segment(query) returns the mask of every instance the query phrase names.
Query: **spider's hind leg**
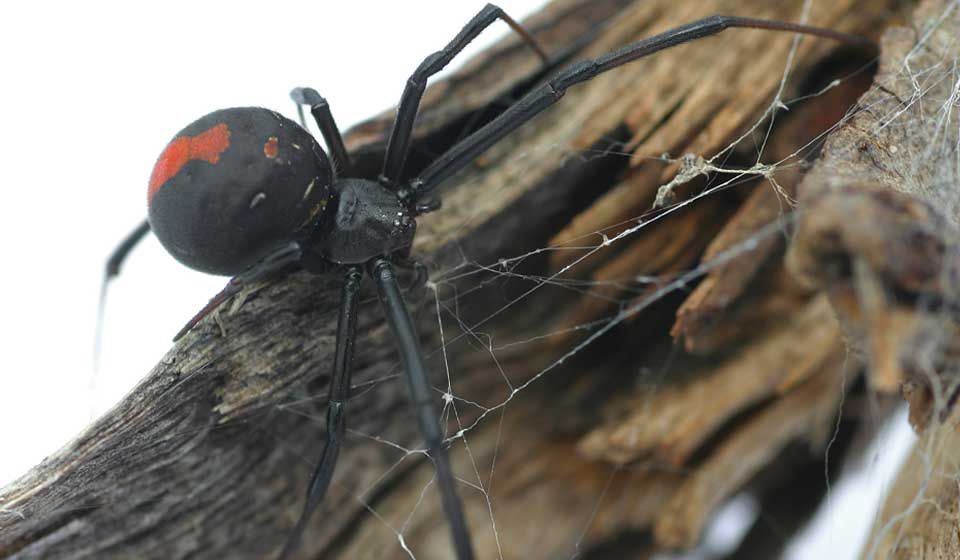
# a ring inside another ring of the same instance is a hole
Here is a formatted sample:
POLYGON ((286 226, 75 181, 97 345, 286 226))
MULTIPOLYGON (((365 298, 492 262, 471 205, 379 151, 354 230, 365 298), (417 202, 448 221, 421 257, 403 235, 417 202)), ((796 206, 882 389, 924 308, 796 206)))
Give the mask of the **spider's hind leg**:
POLYGON ((148 220, 144 220, 136 228, 125 237, 111 253, 107 261, 101 285, 95 329, 94 352, 94 370, 99 369, 99 360, 107 293, 111 281, 119 275, 122 266, 129 254, 151 229, 148 220))
POLYGON ((330 377, 327 407, 327 432, 321 456, 313 471, 306 493, 303 509, 278 558, 286 560, 298 547, 311 515, 323 501, 333 477, 340 450, 346 431, 346 406, 351 390, 352 365, 359 307, 359 294, 362 269, 357 266, 348 266, 344 272, 336 335, 333 369, 330 377))
POLYGON ((340 131, 335 121, 327 101, 316 90, 306 87, 296 87, 290 93, 291 99, 295 102, 300 122, 304 129, 307 129, 303 111, 303 105, 308 105, 323 137, 334 163, 336 174, 340 176, 350 176, 353 172, 351 160, 347 151, 340 131))
POLYGON ((301 260, 302 252, 300 245, 294 241, 278 248, 242 273, 230 279, 225 287, 206 304, 173 338, 175 342, 184 336, 205 317, 216 310, 223 303, 230 298, 238 294, 243 289, 268 278, 301 260))

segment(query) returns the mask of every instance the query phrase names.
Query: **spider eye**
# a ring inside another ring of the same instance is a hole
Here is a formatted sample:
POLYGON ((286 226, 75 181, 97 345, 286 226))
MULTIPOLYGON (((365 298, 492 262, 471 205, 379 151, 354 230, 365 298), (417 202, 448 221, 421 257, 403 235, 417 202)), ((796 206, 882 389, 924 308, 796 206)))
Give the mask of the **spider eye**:
POLYGON ((233 108, 213 112, 188 125, 167 145, 155 164, 148 187, 148 215, 151 227, 165 248, 179 261, 192 268, 214 274, 235 275, 258 261, 277 246, 307 232, 325 209, 330 198, 333 173, 327 156, 313 137, 298 124, 272 111, 260 108, 233 108))

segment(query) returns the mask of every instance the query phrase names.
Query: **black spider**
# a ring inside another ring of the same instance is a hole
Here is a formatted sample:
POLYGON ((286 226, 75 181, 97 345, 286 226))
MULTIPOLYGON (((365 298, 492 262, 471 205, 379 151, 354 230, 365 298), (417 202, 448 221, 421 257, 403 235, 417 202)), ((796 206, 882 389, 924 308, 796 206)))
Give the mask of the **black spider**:
POLYGON ((486 5, 445 48, 428 56, 407 81, 389 139, 381 175, 375 180, 353 177, 351 161, 326 101, 314 89, 297 88, 291 94, 302 114, 301 104, 310 106, 333 161, 304 127, 272 111, 260 108, 234 108, 212 112, 186 127, 168 144, 154 168, 148 189, 149 219, 124 240, 108 261, 107 278, 116 275, 126 254, 151 228, 170 254, 186 265, 205 272, 233 276, 225 288, 176 335, 178 339, 218 305, 244 287, 294 263, 315 274, 337 271, 343 275, 334 364, 330 383, 326 442, 309 484, 303 511, 279 556, 284 559, 297 547, 308 518, 321 502, 330 483, 345 430, 345 406, 349 393, 360 280, 365 272, 375 279, 381 304, 401 354, 419 427, 435 465, 437 480, 458 560, 473 559, 471 542, 434 405, 419 340, 397 284, 393 263, 406 263, 416 230, 416 216, 439 209, 439 202, 427 198, 440 183, 468 165, 485 150, 559 100, 568 88, 616 67, 664 49, 734 27, 758 28, 809 34, 852 43, 870 43, 865 39, 829 30, 782 22, 723 16, 705 18, 628 45, 597 58, 573 63, 552 76, 481 128, 448 149, 413 178, 403 174, 413 127, 428 78, 443 69, 462 49, 498 18, 506 23, 548 64, 548 57, 527 32, 497 6, 486 5))

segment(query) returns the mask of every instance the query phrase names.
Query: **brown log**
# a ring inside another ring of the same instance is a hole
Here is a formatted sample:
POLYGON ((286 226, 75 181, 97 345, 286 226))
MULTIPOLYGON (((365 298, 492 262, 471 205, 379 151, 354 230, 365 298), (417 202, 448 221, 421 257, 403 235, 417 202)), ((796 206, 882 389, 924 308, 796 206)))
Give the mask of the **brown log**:
POLYGON ((960 218, 958 160, 960 156, 960 117, 957 112, 957 74, 937 71, 960 64, 960 10, 955 2, 926 0, 917 7, 908 26, 890 29, 883 37, 879 71, 874 86, 860 99, 861 112, 827 142, 822 159, 801 185, 800 200, 803 211, 789 258, 791 266, 810 284, 828 293, 851 345, 870 364, 870 386, 879 391, 902 391, 910 406, 911 422, 921 435, 890 492, 861 555, 868 559, 960 558, 957 477, 960 448, 956 402, 960 343, 957 312, 960 256, 957 243, 960 218))
POLYGON ((932 81, 920 90, 910 67, 928 68, 957 62, 956 6, 943 2, 924 2, 915 15, 914 28, 894 28, 884 38, 876 85, 860 100, 861 111, 826 144, 821 161, 804 180, 799 201, 803 209, 789 257, 790 266, 803 280, 829 292, 853 347, 870 360, 872 386, 881 391, 896 391, 904 380, 927 377, 930 367, 949 369, 956 354, 956 338, 929 336, 934 332, 952 332, 956 327, 956 308, 960 261, 957 248, 960 203, 956 195, 957 111, 948 110, 941 120, 926 118, 924 106, 955 106, 955 84, 949 78, 932 81), (929 28, 929 36, 919 35, 929 28))
MULTIPOLYGON (((559 105, 492 148, 442 192, 444 209, 423 218, 413 252, 431 265, 431 284, 407 295, 422 331, 440 407, 449 378, 454 398, 448 419, 451 453, 479 558, 560 558, 647 557, 659 549, 692 546, 717 506, 772 468, 783 476, 822 452, 842 398, 856 377, 824 298, 786 277, 780 198, 759 193, 790 192, 803 147, 842 116, 865 86, 866 74, 794 108, 813 125, 783 124, 766 136, 765 114, 774 101, 812 94, 873 56, 826 41, 755 30, 734 30, 620 68, 570 90, 559 105), (774 168, 759 166, 739 175, 768 179, 700 196, 704 188, 757 160, 753 139, 725 150, 760 121, 759 137, 777 145, 774 168), (674 421, 652 431, 643 416, 662 394, 674 421), (806 441, 812 451, 802 462, 775 461, 786 445, 806 441), (638 420, 646 431, 641 445, 630 439, 629 427, 638 420), (643 367, 666 373, 636 384, 635 373, 643 367), (681 202, 677 207, 650 209, 666 193, 681 202), (673 181, 676 171, 691 171, 692 180, 673 181), (815 348, 798 353, 797 337, 815 348), (787 59, 793 60, 789 80, 782 80, 787 59)), ((277 553, 299 513, 306 481, 323 439, 324 396, 332 357, 337 281, 298 272, 249 290, 182 339, 126 398, 76 439, 0 492, 0 556, 19 558, 261 558, 277 553)), ((353 396, 347 406, 350 430, 325 507, 313 517, 298 555, 305 558, 409 558, 450 558, 448 533, 389 334, 368 287, 359 320, 353 396)), ((572 60, 603 53, 634 40, 713 13, 800 20, 803 1, 557 0, 527 24, 548 51, 572 60)), ((429 91, 410 166, 417 167, 543 77, 536 57, 511 36, 429 91)), ((843 31, 873 35, 891 18, 893 0, 816 2, 808 22, 843 31)), ((383 114, 349 133, 348 144, 364 174, 376 175, 390 118, 383 114)))

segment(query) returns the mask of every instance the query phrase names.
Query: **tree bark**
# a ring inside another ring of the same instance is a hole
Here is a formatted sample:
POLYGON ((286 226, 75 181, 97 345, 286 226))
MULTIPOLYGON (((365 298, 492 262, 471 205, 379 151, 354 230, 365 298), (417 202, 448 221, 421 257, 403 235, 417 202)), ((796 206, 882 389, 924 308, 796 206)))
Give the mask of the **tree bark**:
MULTIPOLYGON (((841 120, 871 80, 862 69, 873 55, 827 41, 764 31, 733 30, 631 64, 571 89, 558 105, 488 151, 441 192, 445 208, 422 218, 413 253, 431 266, 431 284, 406 295, 417 315, 439 399, 450 382, 454 399, 447 416, 451 453, 479 558, 645 558, 657 550, 694 547, 716 508, 742 490, 770 499, 783 494, 790 478, 821 458, 833 434, 860 426, 857 418, 838 418, 839 403, 854 390, 860 367, 847 357, 843 326, 849 326, 836 286, 860 273, 821 280, 832 261, 810 240, 790 258, 813 287, 799 283, 785 270, 784 259, 796 186, 823 133, 841 120), (770 123, 772 100, 797 100, 770 123)), ((176 344, 129 396, 62 449, 0 492, 0 556, 18 558, 261 558, 276 554, 298 516, 307 479, 323 443, 326 387, 332 359, 337 279, 296 272, 244 292, 176 344)), ((369 286, 363 291, 347 440, 325 506, 313 517, 298 555, 304 558, 408 558, 450 558, 451 550, 430 463, 424 457, 394 347, 369 286)), ((804 2, 558 0, 526 24, 559 64, 604 53, 631 41, 714 13, 799 21, 804 2)), ((508 37, 429 90, 409 166, 413 173, 462 135, 487 121, 549 72, 516 38, 508 37)), ((871 36, 886 26, 895 1, 816 2, 808 23, 871 36)), ((376 176, 391 115, 381 115, 349 132, 347 142, 363 174, 376 176)), ((801 189, 800 236, 814 204, 801 189)), ((824 481, 803 475, 809 495, 820 496, 824 481)), ((830 454, 842 456, 850 438, 839 438, 830 454)))
POLYGON ((837 311, 850 347, 869 363, 869 384, 878 391, 901 390, 910 406, 910 420, 921 436, 892 487, 862 554, 865 559, 960 558, 957 476, 960 441, 956 436, 960 345, 958 318, 960 196, 960 118, 956 109, 959 89, 955 70, 960 62, 960 6, 955 2, 926 0, 917 7, 908 26, 890 29, 883 37, 880 67, 873 88, 859 100, 863 109, 844 129, 832 136, 816 169, 804 181, 800 198, 803 211, 790 255, 791 265, 807 280, 826 292, 837 311))

